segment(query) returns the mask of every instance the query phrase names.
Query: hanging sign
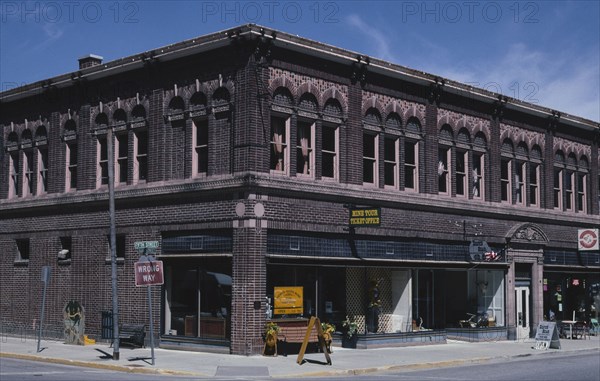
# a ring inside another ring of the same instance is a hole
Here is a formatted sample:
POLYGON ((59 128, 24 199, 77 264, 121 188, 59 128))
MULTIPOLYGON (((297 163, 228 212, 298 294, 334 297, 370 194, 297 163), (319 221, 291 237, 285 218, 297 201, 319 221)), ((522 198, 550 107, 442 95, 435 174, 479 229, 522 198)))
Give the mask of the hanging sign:
POLYGON ((588 251, 599 250, 599 233, 600 229, 578 229, 578 251, 588 251))
POLYGON ((350 211, 349 225, 353 227, 360 226, 379 226, 381 222, 381 208, 351 208, 350 211))

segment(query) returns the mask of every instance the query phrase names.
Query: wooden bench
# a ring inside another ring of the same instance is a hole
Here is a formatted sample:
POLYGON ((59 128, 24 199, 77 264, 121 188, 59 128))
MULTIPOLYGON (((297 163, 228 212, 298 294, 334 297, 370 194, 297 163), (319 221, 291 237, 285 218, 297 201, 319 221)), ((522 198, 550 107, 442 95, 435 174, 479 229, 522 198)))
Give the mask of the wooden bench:
MULTIPOLYGON (((278 339, 282 342, 282 351, 284 356, 286 356, 288 352, 288 344, 302 344, 304 340, 306 334, 307 326, 280 326, 280 331, 278 335, 278 339)), ((318 343, 317 329, 313 327, 309 336, 309 343, 318 343)))
POLYGON ((141 348, 145 346, 145 325, 131 324, 123 324, 119 330, 119 344, 125 344, 141 348))

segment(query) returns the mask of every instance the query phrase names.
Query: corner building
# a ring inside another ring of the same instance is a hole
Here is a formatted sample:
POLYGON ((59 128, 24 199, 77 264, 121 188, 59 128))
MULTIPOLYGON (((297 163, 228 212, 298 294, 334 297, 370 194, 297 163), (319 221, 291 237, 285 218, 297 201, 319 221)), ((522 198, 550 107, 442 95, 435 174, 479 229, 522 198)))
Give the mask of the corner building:
POLYGON ((86 334, 101 337, 103 312, 112 309, 108 200, 108 145, 113 143, 117 234, 119 322, 148 324, 146 290, 134 286, 135 241, 160 241, 157 257, 165 263, 165 283, 152 293, 157 335, 162 346, 226 351, 237 354, 261 353, 264 322, 271 317, 282 324, 315 315, 340 327, 347 315, 355 319, 359 328, 359 347, 406 344, 423 332, 440 335, 460 334, 459 323, 471 314, 484 315, 504 339, 530 337, 539 321, 550 316, 560 319, 597 317, 600 301, 600 253, 578 250, 578 230, 599 227, 599 123, 256 25, 246 25, 109 62, 93 55, 80 59, 80 70, 0 93, 0 252, 1 320, 4 332, 30 329, 39 321, 42 265, 52 267, 46 306, 48 329, 61 330, 64 306, 73 299, 84 306, 86 334), (270 316, 276 287, 303 287, 300 313, 270 316), (379 225, 348 227, 351 208, 379 208, 379 225))

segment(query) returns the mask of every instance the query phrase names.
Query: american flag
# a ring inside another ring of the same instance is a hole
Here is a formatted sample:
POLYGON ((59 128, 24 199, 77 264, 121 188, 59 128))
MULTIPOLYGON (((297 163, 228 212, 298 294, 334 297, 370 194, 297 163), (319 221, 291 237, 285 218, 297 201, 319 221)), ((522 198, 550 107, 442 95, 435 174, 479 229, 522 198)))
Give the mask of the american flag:
POLYGON ((490 251, 485 253, 485 261, 495 261, 499 259, 499 254, 494 251, 490 251))

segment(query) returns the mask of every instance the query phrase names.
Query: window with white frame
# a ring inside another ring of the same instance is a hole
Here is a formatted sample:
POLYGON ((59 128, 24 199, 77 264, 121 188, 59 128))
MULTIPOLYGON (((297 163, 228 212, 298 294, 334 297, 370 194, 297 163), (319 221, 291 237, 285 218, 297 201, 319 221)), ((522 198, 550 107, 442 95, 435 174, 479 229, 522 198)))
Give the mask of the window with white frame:
POLYGON ((527 169, 527 162, 517 161, 515 165, 515 204, 525 204, 525 189, 527 169))
POLYGON ((563 193, 563 169, 554 167, 554 171, 553 192, 553 201, 555 209, 562 209, 563 193))
POLYGON ((16 255, 17 254, 15 259, 18 261, 29 261, 30 257, 30 240, 28 239, 17 239, 16 241, 17 251, 16 255))
POLYGON ((296 146, 296 157, 297 175, 300 175, 314 177, 314 146, 315 126, 314 122, 299 120, 297 123, 296 146))
POLYGON ((384 139, 384 182, 385 186, 396 188, 398 185, 398 168, 399 154, 398 150, 399 138, 391 136, 386 136, 384 139))
POLYGON ((193 158, 192 165, 192 171, 194 176, 202 175, 206 175, 208 171, 208 142, 209 138, 208 127, 208 119, 205 118, 201 119, 194 119, 193 122, 193 139, 192 139, 194 146, 192 153, 193 158))
POLYGON ((9 184, 8 197, 10 198, 18 196, 18 191, 19 187, 18 187, 20 175, 19 177, 19 159, 20 155, 18 151, 16 152, 11 152, 9 156, 8 155, 9 161, 9 184))
POLYGON ((500 177, 501 185, 501 201, 511 203, 512 201, 512 191, 511 193, 512 185, 512 167, 511 169, 512 160, 503 156, 501 159, 500 177))
POLYGON ((98 136, 97 147, 97 156, 98 160, 97 165, 97 186, 108 185, 108 163, 107 140, 107 135, 98 136))
POLYGON ((575 172, 571 170, 566 170, 565 175, 564 182, 565 204, 565 210, 570 211, 574 211, 574 194, 575 176, 575 172))
POLYGON ((437 171, 438 175, 438 192, 441 194, 445 194, 449 195, 451 191, 450 171, 451 155, 451 148, 446 146, 440 146, 438 150, 438 167, 437 171))
POLYGON ((418 183, 419 179, 418 174, 418 141, 406 139, 404 143, 404 189, 409 190, 418 191, 418 183))
POLYGON ((540 206, 540 164, 536 162, 529 162, 529 206, 540 206))
POLYGON ((117 162, 115 174, 116 184, 124 184, 127 182, 128 164, 128 133, 116 135, 116 141, 115 139, 116 147, 115 151, 117 154, 117 162))
POLYGON ((136 182, 143 181, 147 181, 148 171, 148 130, 139 130, 134 133, 135 143, 134 148, 135 150, 134 155, 135 159, 134 172, 134 178, 136 182))
POLYGON ((468 182, 467 174, 468 162, 468 153, 467 151, 456 149, 456 168, 455 172, 456 180, 456 195, 465 197, 467 196, 468 182))
POLYGON ((563 210, 564 206, 564 183, 565 179, 564 178, 565 174, 564 169, 565 161, 565 157, 562 151, 557 151, 554 158, 553 185, 553 205, 555 209, 563 210))
POLYGON ((578 212, 587 213, 587 199, 586 195, 587 179, 587 174, 580 171, 577 175, 577 208, 578 212))
POLYGON ((66 143, 66 156, 67 160, 66 177, 65 188, 66 186, 66 191, 77 190, 77 181, 78 183, 77 174, 78 159, 77 144, 75 143, 66 143))
POLYGON ((363 184, 367 184, 378 185, 378 134, 369 132, 363 132, 363 184))
POLYGON ((270 168, 272 172, 279 173, 289 173, 289 140, 290 118, 281 116, 271 116, 271 153, 270 168))
POLYGON ((24 166, 24 175, 23 180, 24 178, 23 191, 23 196, 32 195, 34 192, 33 186, 34 172, 34 158, 32 149, 28 149, 23 152, 24 163, 23 168, 24 166))
POLYGON ((48 148, 44 146, 38 148, 38 174, 37 185, 38 189, 37 193, 40 194, 46 193, 48 190, 48 148))
POLYGON ((483 183, 484 175, 484 153, 479 152, 475 151, 473 154, 473 163, 472 176, 473 186, 472 193, 474 199, 482 199, 484 190, 484 181, 483 183))
POLYGON ((322 137, 321 146, 322 151, 321 154, 322 165, 321 172, 321 176, 324 178, 338 179, 338 160, 339 144, 338 127, 323 124, 321 133, 322 137))

